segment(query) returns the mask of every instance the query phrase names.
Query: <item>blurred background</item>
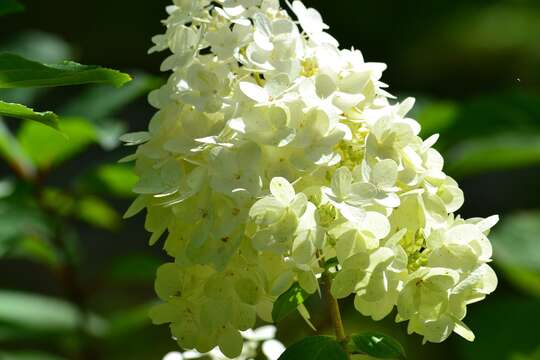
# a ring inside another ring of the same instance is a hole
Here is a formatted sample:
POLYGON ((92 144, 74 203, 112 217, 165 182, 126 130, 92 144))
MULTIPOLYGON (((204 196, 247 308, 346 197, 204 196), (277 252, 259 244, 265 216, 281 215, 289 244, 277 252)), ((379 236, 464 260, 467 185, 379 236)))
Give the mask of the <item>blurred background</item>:
MULTIPOLYGON (((120 90, 105 86, 0 91, 1 98, 34 106, 37 110, 53 110, 62 116, 61 124, 69 139, 35 122, 0 121, 0 360, 118 359, 155 360, 177 348, 166 326, 151 326, 146 311, 154 300, 153 280, 156 267, 166 260, 159 246, 148 248, 143 215, 125 221, 120 218, 132 199, 130 189, 136 181, 129 166, 116 163, 133 149, 120 148, 116 137, 128 130, 144 130, 154 110, 146 103, 146 92, 158 86, 167 76, 158 71, 165 54, 147 55, 151 36, 161 33, 167 0, 140 1, 108 0, 77 2, 66 0, 24 1, 27 11, 1 18, 0 50, 15 52, 50 64, 67 59, 119 69, 134 74, 135 80, 120 90)), ((343 301, 346 328, 387 332, 402 342, 410 359, 511 360, 540 360, 540 131, 540 1, 534 0, 350 0, 305 2, 319 10, 342 46, 361 49, 367 61, 380 61, 390 65, 382 79, 400 99, 414 95, 418 100, 413 116, 423 124, 423 137, 439 132, 442 136, 436 147, 445 155, 447 172, 458 180, 466 195, 466 204, 459 212, 463 217, 501 215, 502 221, 491 235, 495 250, 494 265, 501 281, 497 291, 483 302, 470 306, 466 321, 478 338, 471 344, 454 334, 446 343, 422 345, 419 335, 406 336, 406 325, 393 323, 393 315, 376 324, 353 310, 352 301, 343 301)), ((312 332, 296 313, 279 324, 278 337, 287 345, 312 332)), ((332 332, 320 300, 313 296, 309 302, 314 324, 321 333, 332 332)))

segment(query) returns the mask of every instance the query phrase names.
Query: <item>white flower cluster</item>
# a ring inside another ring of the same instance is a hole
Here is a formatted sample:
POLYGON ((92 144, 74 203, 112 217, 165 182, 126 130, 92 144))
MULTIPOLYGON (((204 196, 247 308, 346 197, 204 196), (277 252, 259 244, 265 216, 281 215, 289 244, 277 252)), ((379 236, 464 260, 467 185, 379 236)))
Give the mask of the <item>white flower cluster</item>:
MULTIPOLYGON (((278 360, 279 356, 286 350, 282 343, 275 339, 275 335, 277 330, 275 326, 267 325, 256 329, 241 332, 244 342, 240 356, 234 358, 234 360, 253 360, 258 357, 259 350, 263 354, 265 359, 270 360, 278 360)), ((182 360, 201 359, 201 358, 213 360, 229 360, 218 348, 214 348, 208 353, 201 353, 194 350, 190 350, 182 353, 178 352, 169 352, 162 360, 182 360)))
POLYGON ((397 306, 397 321, 409 321, 409 332, 421 333, 426 341, 441 342, 453 331, 471 340, 473 335, 462 322, 468 304, 480 300, 496 288, 497 278, 488 264, 492 249, 486 235, 498 218, 464 220, 452 214, 463 204, 463 195, 456 182, 443 172, 443 157, 432 147, 438 137, 421 140, 419 123, 406 116, 415 101, 394 102, 380 80, 385 64, 365 62, 360 51, 339 49, 337 41, 329 35, 319 13, 297 1, 289 5, 298 22, 279 6, 278 0, 177 0, 168 8, 167 33, 155 37, 153 51, 169 50, 173 53, 163 62, 162 71, 173 71, 166 85, 150 94, 150 103, 158 109, 146 132, 127 134, 122 140, 138 147, 133 157, 140 180, 133 190, 140 195, 127 212, 128 216, 147 208, 146 229, 152 233, 151 245, 166 233, 165 251, 176 260, 159 268, 155 288, 163 303, 152 310, 154 323, 169 323, 173 334, 182 347, 206 352, 218 345, 226 356, 235 357, 243 350, 240 331, 253 327, 257 316, 270 321, 273 301, 296 281, 310 294, 318 290, 318 279, 327 260, 338 258, 332 292, 338 299, 354 293, 357 311, 378 320, 386 316, 397 306))

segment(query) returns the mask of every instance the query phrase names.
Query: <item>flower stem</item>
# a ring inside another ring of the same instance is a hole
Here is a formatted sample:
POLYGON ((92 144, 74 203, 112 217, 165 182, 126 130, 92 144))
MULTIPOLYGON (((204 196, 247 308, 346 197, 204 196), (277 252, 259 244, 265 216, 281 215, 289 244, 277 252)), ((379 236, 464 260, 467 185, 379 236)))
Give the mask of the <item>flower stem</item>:
MULTIPOLYGON (((327 271, 323 273, 324 289, 325 296, 329 307, 331 319, 333 324, 336 336, 337 341, 341 343, 345 350, 347 351, 346 347, 348 339, 344 328, 340 310, 338 301, 331 293, 332 279, 330 273, 327 271)), ((350 357, 350 354, 347 355, 350 357)))

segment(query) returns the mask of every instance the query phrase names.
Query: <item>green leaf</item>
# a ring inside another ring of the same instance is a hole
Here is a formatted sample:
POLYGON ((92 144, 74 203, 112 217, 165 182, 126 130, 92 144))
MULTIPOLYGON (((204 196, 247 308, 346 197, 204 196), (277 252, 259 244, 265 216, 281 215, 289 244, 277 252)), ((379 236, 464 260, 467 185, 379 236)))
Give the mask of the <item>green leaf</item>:
POLYGON ((161 84, 161 80, 155 77, 142 73, 134 74, 133 80, 120 89, 116 89, 100 85, 91 87, 87 89, 73 101, 70 102, 57 112, 63 116, 83 116, 89 119, 98 121, 102 119, 106 119, 114 115, 119 110, 139 97, 145 95, 151 90, 156 88, 161 84))
POLYGON ((2 199, 12 195, 15 189, 15 184, 13 180, 9 178, 3 178, 5 179, 0 179, 0 199, 2 199))
POLYGON ((22 4, 15 0, 0 0, 0 16, 6 15, 10 14, 24 11, 25 7, 22 4))
POLYGON ((43 215, 34 204, 19 197, 11 196, 11 197, 0 200, 0 256, 7 254, 16 246, 16 241, 21 238, 31 236, 42 237, 46 237, 51 233, 45 217, 43 215))
POLYGON ((493 244, 496 261, 501 264, 530 270, 540 272, 540 241, 538 241, 538 234, 540 234, 540 211, 531 211, 510 215, 505 217, 501 224, 495 227, 490 237, 493 244))
POLYGON ((90 193, 105 193, 117 197, 130 199, 134 197, 132 189, 138 181, 138 177, 134 173, 132 167, 124 164, 106 164, 90 170, 90 171, 82 174, 77 178, 76 185, 78 191, 90 193))
POLYGON ((119 311, 109 315, 110 322, 110 326, 108 329, 106 337, 114 341, 119 337, 128 336, 126 337, 131 337, 136 333, 140 332, 144 328, 152 325, 148 314, 150 310, 155 304, 149 304, 139 305, 135 307, 119 311))
POLYGON ((521 133, 504 134, 488 137, 468 140, 454 147, 447 155, 447 171, 455 176, 464 176, 489 171, 515 168, 535 165, 540 163, 540 135, 521 133))
POLYGON ((81 318, 76 308, 72 305, 64 301, 35 294, 14 291, 0 290, 0 322, 7 323, 12 325, 39 331, 63 331, 76 329, 79 325, 81 318))
POLYGON ((82 151, 89 145, 95 142, 97 137, 95 128, 92 124, 84 119, 78 118, 63 118, 61 124, 61 129, 63 134, 50 128, 44 126, 35 122, 27 122, 22 125, 18 132, 17 137, 22 148, 29 158, 40 168, 48 168, 69 159, 82 151))
POLYGON ((105 150, 111 150, 120 144, 119 139, 122 134, 126 133, 128 128, 125 123, 119 120, 112 118, 121 109, 138 98, 145 95, 151 90, 157 87, 161 84, 161 80, 155 77, 141 73, 135 75, 134 80, 129 83, 120 89, 116 89, 106 86, 99 85, 90 87, 72 101, 58 111, 61 116, 83 116, 91 121, 96 125, 99 142, 105 150))
POLYGON ((17 174, 26 179, 33 179, 37 172, 36 168, 26 153, 25 153, 17 139, 13 135, 9 129, 4 123, 2 119, 0 119, 0 154, 17 174))
POLYGON ((510 91, 480 96, 458 103, 447 101, 436 101, 420 98, 412 111, 411 116, 419 121, 422 126, 422 138, 439 132, 441 135, 435 147, 444 153, 453 152, 460 148, 461 144, 478 139, 487 139, 507 133, 511 130, 514 134, 538 134, 540 130, 540 94, 533 92, 515 89, 510 91))
POLYGON ((113 260, 111 265, 107 272, 107 277, 106 281, 112 284, 111 286, 127 285, 134 284, 154 284, 156 270, 161 264, 160 258, 146 253, 142 253, 138 254, 134 253, 132 254, 126 254, 113 260))
MULTIPOLYGON (((7 52, 14 53, 29 59, 44 63, 57 63, 73 57, 74 53, 69 45, 62 39, 55 35, 40 31, 31 30, 29 31, 16 32, 11 35, 6 42, 0 45, 0 53, 7 52)), ((11 89, 0 89, 0 98, 6 102, 26 104, 28 106, 35 105, 36 100, 46 92, 47 88, 15 88, 11 89)))
POLYGON ((327 336, 313 336, 311 337, 307 337, 291 346, 280 356, 278 360, 307 360, 305 359, 314 360, 347 360, 348 356, 343 348, 334 338, 327 336))
POLYGON ((467 314, 466 322, 469 327, 475 330, 477 336, 473 344, 461 340, 455 343, 458 352, 454 358, 462 360, 497 359, 505 360, 510 358, 512 354, 519 353, 527 354, 537 349, 539 344, 537 325, 540 320, 540 300, 509 292, 498 291, 497 295, 486 301, 480 306, 475 307, 474 311, 467 314))
POLYGON ((73 62, 67 61, 61 64, 48 65, 26 59, 18 55, 3 52, 0 56, 0 88, 37 87, 46 87, 74 85, 93 83, 102 83, 114 85, 118 87, 131 80, 130 76, 115 70, 94 66, 83 65, 73 62))
POLYGON ((418 103, 412 111, 412 117, 417 119, 417 121, 422 125, 422 136, 425 137, 443 131, 455 123, 459 110, 458 105, 452 102, 439 101, 427 102, 418 101, 418 103))
POLYGON ((514 354, 511 358, 510 360, 540 360, 540 347, 539 347, 532 353, 527 355, 519 354, 514 354))
POLYGON ((60 267, 64 263, 64 258, 51 243, 49 240, 43 237, 28 235, 29 236, 22 237, 18 239, 9 253, 7 258, 23 259, 27 259, 37 263, 43 264, 55 269, 60 267))
POLYGON ((517 266, 506 265, 501 262, 496 262, 498 270, 504 275, 505 279, 511 283, 525 293, 540 298, 540 272, 531 270, 517 266))
POLYGON ((364 332, 362 333, 351 335, 351 343, 356 351, 360 352, 379 359, 406 359, 405 352, 401 344, 396 340, 384 334, 373 332, 364 332))
POLYGON ((105 165, 98 168, 96 175, 99 180, 106 186, 111 193, 117 196, 130 198, 134 196, 132 190, 139 178, 133 173, 132 167, 120 164, 116 164, 114 165, 105 165))
POLYGON ((59 119, 57 115, 50 111, 44 112, 37 112, 32 109, 20 104, 8 103, 0 100, 0 116, 4 116, 8 117, 17 118, 25 120, 30 120, 39 122, 49 126, 55 129, 59 129, 58 128, 59 119))
POLYGON ((292 312, 296 310, 297 307, 305 302, 311 295, 304 290, 298 283, 294 283, 287 291, 278 297, 273 306, 272 313, 272 318, 274 322, 279 322, 292 312))
POLYGON ((77 206, 77 216, 82 220, 96 227, 108 230, 115 230, 119 228, 121 218, 117 211, 106 202, 94 196, 88 196, 80 199, 77 206))
POLYGON ((540 232, 540 211, 531 211, 529 212, 522 212, 507 216, 505 216, 501 224, 495 227, 490 237, 494 248, 494 258, 497 266, 505 276, 506 279, 523 291, 534 296, 540 297, 540 259, 537 254, 540 253, 540 244, 538 241, 538 235, 540 232))

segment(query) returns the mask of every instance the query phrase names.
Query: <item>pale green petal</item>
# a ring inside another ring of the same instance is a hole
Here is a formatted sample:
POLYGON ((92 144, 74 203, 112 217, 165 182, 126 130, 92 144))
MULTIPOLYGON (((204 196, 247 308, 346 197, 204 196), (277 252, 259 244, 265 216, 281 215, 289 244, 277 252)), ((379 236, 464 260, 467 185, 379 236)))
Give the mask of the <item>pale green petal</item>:
POLYGON ((311 231, 303 231, 297 236, 293 242, 292 249, 292 256, 296 263, 303 264, 307 264, 312 262, 315 254, 316 249, 314 245, 311 240, 311 231))
POLYGON ((272 295, 277 296, 281 295, 283 293, 290 288, 294 281, 294 275, 291 271, 287 271, 278 276, 278 278, 276 279, 272 285, 271 290, 272 295))
POLYGON ((387 217, 377 212, 368 211, 365 216, 364 220, 361 224, 363 229, 367 230, 372 234, 378 239, 383 239, 389 234, 390 230, 390 223, 387 217))
POLYGON ((158 325, 173 322, 177 322, 182 321, 183 316, 182 312, 178 310, 178 305, 173 304, 169 303, 162 303, 152 307, 149 312, 149 315, 152 320, 152 324, 158 325))
POLYGON ((248 278, 240 278, 234 282, 234 287, 239 298, 243 302, 248 304, 255 305, 259 300, 262 295, 263 290, 259 284, 248 278))
MULTIPOLYGON (((170 327, 172 335, 175 337, 179 345, 184 348, 190 349, 198 347, 198 343, 201 336, 201 331, 199 327, 194 323, 185 319, 182 321, 173 323, 170 327)), ((200 351, 204 351, 206 349, 199 349, 200 351)))
POLYGON ((285 178, 277 177, 271 180, 270 185, 270 190, 272 194, 279 202, 285 206, 293 202, 295 198, 295 192, 293 187, 285 178))
POLYGON ((360 204, 364 203, 369 200, 373 199, 377 194, 377 188, 373 184, 365 182, 359 182, 351 185, 351 192, 346 201, 352 204, 360 204))
POLYGON ((381 188, 386 188, 394 186, 396 182, 398 173, 398 167, 395 161, 390 159, 386 159, 376 163, 372 170, 371 177, 371 181, 376 185, 381 188))
POLYGON ((256 320, 256 312, 254 307, 243 303, 239 303, 235 305, 234 313, 234 317, 231 321, 234 327, 238 328, 240 330, 246 330, 254 327, 256 320))
POLYGON ((333 296, 337 298, 342 298, 346 297, 355 291, 356 286, 363 275, 364 274, 356 270, 350 270, 344 269, 338 272, 332 283, 331 291, 333 296))
POLYGON ((168 301, 171 297, 176 296, 181 296, 182 283, 181 280, 181 274, 180 270, 176 264, 172 263, 167 263, 160 266, 157 271, 155 286, 155 290, 158 296, 163 300, 168 301))
POLYGON ((335 196, 341 199, 345 199, 349 194, 351 190, 352 176, 351 172, 347 168, 343 167, 336 170, 332 178, 331 188, 335 196))
POLYGON ((298 280, 301 287, 307 292, 311 294, 316 292, 319 288, 318 282, 316 277, 314 273, 306 271, 302 271, 297 274, 298 280))
POLYGON ((223 329, 219 331, 218 338, 218 343, 219 347, 223 354, 230 358, 234 358, 241 354, 243 343, 243 339, 239 331, 229 326, 228 326, 223 329))

